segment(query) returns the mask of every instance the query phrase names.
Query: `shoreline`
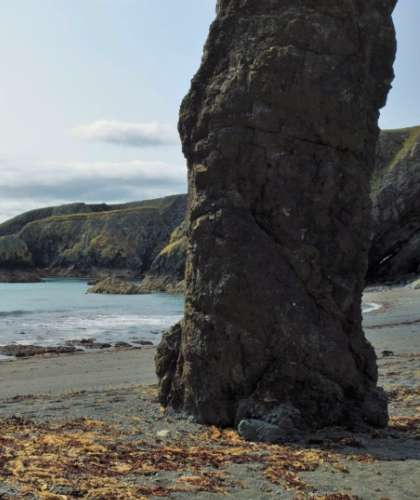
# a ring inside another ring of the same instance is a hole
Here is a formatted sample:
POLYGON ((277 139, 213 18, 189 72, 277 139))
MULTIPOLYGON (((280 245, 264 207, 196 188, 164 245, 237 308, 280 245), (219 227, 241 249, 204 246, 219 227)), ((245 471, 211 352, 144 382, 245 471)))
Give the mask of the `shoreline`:
MULTIPOLYGON (((20 487, 30 487, 34 493, 38 492, 37 481, 55 495, 62 495, 66 498, 86 497, 89 491, 95 497, 101 487, 107 486, 107 493, 99 498, 147 498, 170 497, 186 500, 206 500, 225 497, 224 493, 237 500, 310 498, 346 500, 410 500, 418 497, 420 487, 420 330, 416 321, 420 315, 420 291, 388 289, 365 293, 365 302, 383 304, 382 308, 365 315, 364 328, 378 355, 379 385, 383 386, 389 397, 390 424, 388 428, 354 432, 336 428, 323 430, 306 437, 304 442, 284 446, 252 444, 240 440, 236 433, 198 425, 191 419, 170 411, 163 411, 157 399, 156 377, 153 360, 156 348, 150 347, 132 350, 118 350, 32 358, 0 363, 0 425, 11 443, 6 453, 13 454, 15 449, 25 455, 28 466, 11 475, 0 476, 0 498, 23 498, 20 487), (62 447, 50 448, 51 464, 44 460, 45 442, 60 443, 64 439, 72 453, 62 453, 62 447), (82 461, 87 474, 81 470, 73 477, 66 474, 82 461), (98 460, 104 460, 113 477, 105 477, 98 460), (148 457, 147 467, 143 468, 143 456, 148 457), (61 470, 62 481, 55 476, 61 470)), ((7 454, 2 457, 6 464, 11 460, 7 454)))
MULTIPOLYGON (((153 357, 157 347, 148 345, 140 347, 136 346, 94 350, 86 350, 60 354, 45 354, 19 358, 11 357, 0 361, 0 399, 7 397, 75 390, 112 386, 144 384, 155 384, 157 380, 154 370, 153 357)), ((392 287, 365 291, 363 299, 365 304, 372 304, 375 308, 364 314, 363 325, 367 338, 374 345, 380 365, 383 351, 397 355, 407 355, 411 353, 420 353, 420 333, 416 335, 417 327, 420 322, 420 291, 399 287, 392 287)))

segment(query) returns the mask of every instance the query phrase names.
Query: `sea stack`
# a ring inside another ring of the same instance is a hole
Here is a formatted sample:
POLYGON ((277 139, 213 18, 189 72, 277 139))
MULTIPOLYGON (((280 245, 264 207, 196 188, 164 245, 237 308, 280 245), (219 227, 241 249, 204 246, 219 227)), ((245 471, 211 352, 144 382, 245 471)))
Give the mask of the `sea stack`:
POLYGON ((161 403, 195 417, 199 422, 224 426, 237 425, 244 436, 264 440, 289 439, 297 431, 333 425, 359 425, 385 426, 388 420, 386 395, 377 385, 376 356, 361 327, 361 297, 367 265, 370 225, 369 187, 378 135, 378 117, 391 85, 395 52, 395 36, 391 15, 397 0, 218 0, 216 21, 212 24, 200 68, 181 107, 179 128, 189 172, 188 238, 185 318, 163 337, 156 358, 161 403))

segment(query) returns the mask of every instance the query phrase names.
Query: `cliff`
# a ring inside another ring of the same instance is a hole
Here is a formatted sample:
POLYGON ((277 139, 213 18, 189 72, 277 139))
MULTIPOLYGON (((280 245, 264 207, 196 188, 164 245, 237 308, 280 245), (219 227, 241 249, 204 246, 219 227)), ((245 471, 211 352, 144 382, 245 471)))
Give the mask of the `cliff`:
POLYGON ((407 278, 411 275, 420 273, 420 126, 403 129, 382 131, 377 149, 375 173, 372 182, 373 221, 372 232, 372 243, 369 255, 369 261, 368 282, 396 281, 407 278))
POLYGON ((157 291, 162 291, 180 293, 184 292, 185 288, 185 263, 187 247, 186 225, 184 220, 183 223, 172 232, 169 242, 165 245, 154 260, 149 270, 141 283, 140 287, 144 292, 157 291))
POLYGON ((159 199, 121 205, 95 205, 75 204, 32 211, 17 217, 0 225, 0 251, 0 268, 15 269, 32 267, 49 274, 60 274, 83 275, 104 271, 125 271, 139 277, 145 273, 168 241, 173 230, 183 222, 186 206, 186 199, 182 194, 159 199))

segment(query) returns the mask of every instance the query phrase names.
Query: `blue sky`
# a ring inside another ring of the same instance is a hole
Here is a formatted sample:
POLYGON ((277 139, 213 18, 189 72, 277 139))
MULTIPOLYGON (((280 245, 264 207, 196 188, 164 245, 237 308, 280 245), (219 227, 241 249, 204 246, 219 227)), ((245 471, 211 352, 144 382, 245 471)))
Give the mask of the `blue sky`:
MULTIPOLYGON (((2 64, 0 83, 0 165, 2 173, 0 188, 0 220, 34 207, 77 201, 96 201, 120 202, 186 191, 184 162, 176 132, 176 124, 179 104, 188 89, 190 79, 198 67, 209 24, 214 16, 215 0, 1 0, 0 60, 2 64)), ((420 23, 420 2, 416 0, 400 0, 395 15, 399 47, 396 69, 397 77, 386 108, 382 113, 381 124, 385 129, 420 124, 420 90, 416 32, 420 23)))

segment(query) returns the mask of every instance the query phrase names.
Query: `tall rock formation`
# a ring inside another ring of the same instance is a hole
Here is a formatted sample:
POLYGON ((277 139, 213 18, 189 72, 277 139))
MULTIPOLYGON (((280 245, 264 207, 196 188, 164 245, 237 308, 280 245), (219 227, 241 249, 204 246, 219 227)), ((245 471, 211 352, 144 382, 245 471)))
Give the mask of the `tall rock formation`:
POLYGON ((279 432, 294 426, 305 428, 354 422, 383 426, 387 424, 387 401, 378 386, 375 354, 361 329, 361 295, 367 264, 370 211, 369 186, 378 132, 377 121, 392 81, 395 38, 391 15, 396 0, 219 0, 200 68, 181 107, 179 127, 189 171, 189 194, 186 310, 184 320, 165 335, 156 357, 162 403, 195 416, 201 422, 226 426, 237 424, 258 439, 264 438, 262 420, 270 421, 279 432))

